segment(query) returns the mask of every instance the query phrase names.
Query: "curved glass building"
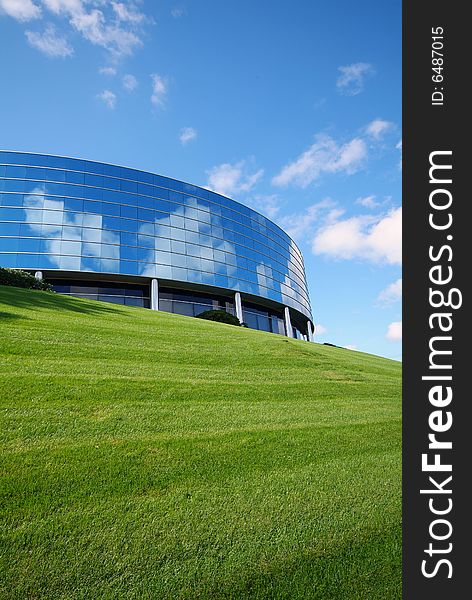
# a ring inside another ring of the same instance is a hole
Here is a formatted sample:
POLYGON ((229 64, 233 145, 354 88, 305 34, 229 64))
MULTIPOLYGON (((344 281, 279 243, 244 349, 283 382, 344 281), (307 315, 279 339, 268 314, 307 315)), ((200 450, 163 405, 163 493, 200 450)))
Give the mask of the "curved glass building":
POLYGON ((221 308, 234 314, 249 327, 312 340, 313 326, 302 255, 297 246, 285 232, 267 218, 240 203, 203 188, 155 174, 103 163, 41 154, 0 151, 0 266, 28 270, 52 283, 57 292, 116 303, 146 307, 192 316, 210 308, 221 308))

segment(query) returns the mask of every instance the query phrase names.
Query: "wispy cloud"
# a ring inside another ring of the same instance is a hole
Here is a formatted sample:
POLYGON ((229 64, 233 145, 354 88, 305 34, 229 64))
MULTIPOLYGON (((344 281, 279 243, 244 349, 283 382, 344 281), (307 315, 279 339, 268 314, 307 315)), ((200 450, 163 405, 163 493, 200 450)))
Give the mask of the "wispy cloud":
POLYGON ((245 199, 245 203, 253 208, 259 212, 272 219, 277 216, 280 210, 281 206, 281 201, 277 194, 271 194, 265 195, 261 194, 257 194, 245 199))
POLYGON ((185 145, 192 140, 196 139, 197 137, 197 131, 192 127, 186 127, 181 129, 179 137, 180 142, 184 145, 185 145))
POLYGON ((315 324, 315 336, 317 336, 324 335, 326 332, 327 334, 328 329, 321 324, 315 324))
POLYGON ((400 155, 399 166, 398 164, 400 171, 402 168, 402 140, 401 140, 396 144, 395 148, 399 150, 400 151, 400 155))
POLYGON ((87 11, 82 0, 42 0, 54 14, 66 16, 69 20, 70 25, 76 30, 87 40, 93 44, 105 48, 113 57, 118 58, 130 55, 136 47, 141 45, 142 43, 132 23, 126 23, 125 27, 119 20, 108 19, 104 12, 96 8, 87 11))
POLYGON ((335 208, 336 204, 331 198, 326 198, 307 207, 303 212, 286 215, 278 219, 278 223, 287 233, 291 237, 298 241, 302 240, 309 235, 313 234, 315 226, 323 223, 327 223, 339 217, 344 212, 335 208))
POLYGON ((125 74, 122 79, 122 83, 125 90, 128 91, 132 91, 137 87, 138 83, 138 81, 134 75, 130 74, 125 74))
POLYGON ((41 8, 31 0, 0 0, 0 14, 3 13, 21 22, 24 22, 40 18, 41 14, 41 8))
POLYGON ((367 156, 367 146, 364 140, 357 137, 345 143, 339 143, 331 137, 325 134, 317 134, 315 138, 315 142, 297 158, 283 167, 279 174, 272 178, 273 185, 281 187, 292 184, 305 188, 325 173, 331 174, 341 172, 352 174, 358 170, 367 156))
POLYGON ((355 204, 357 204, 370 209, 378 207, 381 204, 375 199, 375 195, 368 195, 370 196, 362 197, 356 199, 355 204))
POLYGON ((100 99, 100 100, 104 102, 107 107, 111 109, 114 109, 116 104, 116 94, 109 90, 105 90, 96 96, 100 99))
MULTIPOLYGON (((136 48, 142 45, 141 35, 144 24, 152 22, 148 17, 137 8, 137 2, 117 2, 113 0, 41 0, 41 4, 36 0, 0 0, 0 12, 20 21, 26 22, 46 16, 52 16, 65 21, 72 30, 94 45, 104 48, 108 51, 113 60, 117 60, 125 56, 131 55, 136 48)), ((27 32, 28 41, 34 40, 33 45, 43 52, 45 45, 38 42, 40 33, 27 32)), ((57 49, 56 54, 48 53, 57 56, 70 56, 63 42, 61 55, 57 49)), ((64 40, 66 32, 62 32, 54 37, 64 40)))
POLYGON ((402 296, 402 280, 403 279, 399 278, 384 289, 380 293, 378 297, 378 301, 380 305, 385 306, 389 306, 401 300, 402 296))
POLYGON ((262 176, 264 171, 260 169, 254 172, 250 173, 246 161, 243 160, 233 164, 225 163, 213 167, 207 171, 207 187, 212 190, 225 195, 229 195, 241 192, 246 192, 250 191, 262 176))
POLYGON ((151 101, 153 105, 160 107, 164 106, 167 94, 168 86, 166 79, 162 76, 157 74, 151 74, 152 88, 151 101))
POLYGON ((384 207, 392 206, 392 196, 385 196, 382 198, 380 198, 375 195, 368 195, 370 196, 360 197, 355 200, 355 204, 363 207, 367 209, 377 209, 383 206, 385 211, 387 209, 384 207))
POLYGON ((371 64, 359 62, 344 66, 337 67, 340 74, 337 80, 336 85, 339 92, 344 95, 351 96, 357 95, 363 91, 366 78, 374 74, 374 69, 371 64))
POLYGON ((173 18, 180 18, 186 15, 187 13, 186 9, 183 7, 178 6, 180 7, 175 7, 171 10, 171 14, 173 18))
POLYGON ((386 336, 387 339, 394 342, 403 340, 402 339, 402 322, 400 321, 396 321, 398 322, 393 322, 388 325, 386 336))
POLYGON ((367 125, 366 129, 366 133, 370 136, 377 140, 381 139, 384 133, 385 133, 393 128, 394 124, 388 121, 379 118, 372 121, 367 125))
POLYGON ((33 47, 50 57, 56 58, 57 57, 65 58, 73 54, 73 49, 69 44, 65 37, 59 35, 53 25, 48 25, 42 33, 28 30, 25 33, 28 43, 33 47))
POLYGON ((108 76, 115 76, 117 72, 117 70, 115 67, 111 67, 107 66, 109 67, 103 67, 99 68, 99 73, 108 76))
POLYGON ((118 19, 123 22, 127 22, 131 23, 136 24, 142 23, 146 18, 144 14, 140 12, 134 4, 129 2, 125 3, 111 1, 112 7, 118 19))
POLYGON ((401 264, 402 207, 391 210, 386 216, 357 216, 345 219, 340 219, 318 230, 312 245, 314 253, 337 259, 362 259, 378 263, 401 264))

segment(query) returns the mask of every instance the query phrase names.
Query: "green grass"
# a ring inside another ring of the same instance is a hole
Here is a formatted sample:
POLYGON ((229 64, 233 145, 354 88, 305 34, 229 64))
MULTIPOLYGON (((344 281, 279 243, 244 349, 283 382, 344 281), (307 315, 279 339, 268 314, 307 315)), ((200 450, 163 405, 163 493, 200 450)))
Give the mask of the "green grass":
POLYGON ((370 355, 298 341, 229 325, 14 288, 0 287, 0 393, 2 405, 2 535, 0 589, 1 599, 245 599, 332 599, 385 600, 401 598, 401 441, 400 364, 370 355))

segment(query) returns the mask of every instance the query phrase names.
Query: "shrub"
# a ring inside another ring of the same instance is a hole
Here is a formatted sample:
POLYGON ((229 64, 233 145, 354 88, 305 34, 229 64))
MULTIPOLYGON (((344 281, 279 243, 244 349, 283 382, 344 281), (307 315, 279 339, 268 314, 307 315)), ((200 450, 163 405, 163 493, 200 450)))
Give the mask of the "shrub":
POLYGON ((223 310, 207 310, 197 315, 197 318, 200 318, 213 321, 239 326, 240 323, 238 318, 223 310))
POLYGON ((0 285, 11 286, 32 289, 51 291, 53 290, 52 286, 44 281, 36 279, 33 275, 25 271, 0 267, 0 285))

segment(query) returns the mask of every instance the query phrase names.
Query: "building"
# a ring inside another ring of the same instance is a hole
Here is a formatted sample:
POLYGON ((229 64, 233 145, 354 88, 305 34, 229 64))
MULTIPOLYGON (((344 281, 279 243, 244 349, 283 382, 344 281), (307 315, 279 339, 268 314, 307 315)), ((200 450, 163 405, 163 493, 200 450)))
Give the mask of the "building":
POLYGON ((59 293, 194 316, 210 308, 222 308, 234 314, 249 327, 309 340, 313 340, 313 322, 301 252, 288 235, 266 217, 235 201, 206 189, 155 174, 103 163, 41 154, 0 151, 0 266, 28 270, 50 282, 59 293))

